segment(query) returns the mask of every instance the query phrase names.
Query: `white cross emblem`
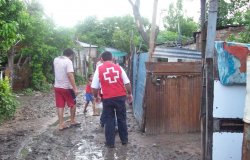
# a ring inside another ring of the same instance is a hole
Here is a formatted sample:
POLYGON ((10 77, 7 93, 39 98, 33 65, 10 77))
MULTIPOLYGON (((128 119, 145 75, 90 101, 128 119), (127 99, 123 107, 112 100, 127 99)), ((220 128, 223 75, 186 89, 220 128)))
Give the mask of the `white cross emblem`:
POLYGON ((111 68, 106 68, 106 72, 104 72, 104 80, 108 80, 110 84, 111 83, 116 83, 118 78, 119 78, 119 72, 114 69, 114 67, 109 67, 111 68))

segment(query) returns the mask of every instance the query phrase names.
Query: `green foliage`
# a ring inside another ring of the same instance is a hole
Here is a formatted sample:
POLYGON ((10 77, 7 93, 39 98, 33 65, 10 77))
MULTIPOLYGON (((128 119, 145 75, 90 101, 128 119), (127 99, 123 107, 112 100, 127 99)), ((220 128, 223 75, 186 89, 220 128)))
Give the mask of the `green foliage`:
POLYGON ((79 74, 75 74, 75 80, 77 87, 79 85, 83 85, 85 82, 84 78, 80 75, 79 74))
POLYGON ((198 24, 195 22, 194 22, 192 18, 188 17, 186 18, 181 18, 180 23, 181 35, 183 35, 187 37, 191 37, 193 36, 193 32, 197 31, 198 29, 198 24))
POLYGON ((160 32, 157 38, 156 42, 159 43, 163 43, 167 41, 177 41, 178 37, 178 33, 177 32, 167 31, 160 31, 160 32))
POLYGON ((93 72, 93 62, 91 60, 88 64, 88 74, 93 74, 94 70, 93 72))
POLYGON ((32 78, 31 83, 32 87, 36 90, 44 91, 48 91, 50 89, 50 85, 47 83, 46 78, 43 73, 42 69, 42 65, 40 64, 33 64, 32 67, 33 67, 32 78))
POLYGON ((190 37, 192 37, 193 33, 193 32, 197 31, 198 27, 198 23, 194 22, 193 18, 184 16, 182 4, 182 0, 178 0, 176 3, 176 8, 175 5, 172 3, 170 4, 168 9, 168 13, 166 17, 164 17, 164 25, 166 29, 166 30, 179 33, 183 36, 190 37))
POLYGON ((27 95, 28 96, 34 95, 33 94, 33 89, 31 88, 27 88, 23 90, 23 94, 27 95))
MULTIPOLYGON (((174 43, 178 41, 179 36, 177 32, 165 31, 160 31, 160 32, 157 38, 156 43, 159 44, 167 42, 171 42, 174 43)), ((185 36, 181 36, 182 42, 182 43, 186 43, 192 40, 190 39, 192 38, 185 36)))
POLYGON ((244 17, 245 12, 247 12, 249 3, 250 1, 248 0, 227 0, 227 2, 224 0, 219 0, 218 9, 217 27, 231 25, 243 25, 245 24, 244 17))
POLYGON ((247 30, 240 33, 239 34, 236 38, 236 36, 231 34, 229 38, 228 37, 227 41, 245 43, 250 43, 250 10, 248 10, 243 16, 243 18, 244 16, 243 21, 244 22, 246 29, 247 30))
POLYGON ((28 47, 22 49, 20 52, 24 57, 30 57, 31 61, 30 65, 32 69, 31 86, 34 90, 46 91, 50 88, 50 84, 54 82, 53 69, 52 71, 53 60, 56 56, 60 55, 63 50, 68 47, 72 47, 73 45, 72 36, 73 34, 71 30, 63 28, 56 28, 51 19, 45 17, 41 5, 35 1, 32 1, 27 7, 30 15, 29 20, 29 25, 21 30, 25 36, 25 40, 22 41, 24 45, 28 47))
POLYGON ((16 110, 18 103, 13 94, 10 86, 8 78, 3 79, 5 80, 0 80, 0 122, 7 119, 11 118, 14 114, 16 110))
POLYGON ((1 0, 0 3, 0 49, 0 53, 4 54, 5 53, 16 43, 24 38, 23 34, 20 33, 20 27, 26 25, 27 23, 27 19, 28 15, 22 2, 18 0, 14 0, 10 1, 1 0))
POLYGON ((185 43, 193 39, 193 32, 197 31, 198 29, 198 24, 195 22, 194 22, 192 18, 188 17, 184 17, 183 9, 182 0, 177 0, 176 5, 173 3, 170 4, 168 9, 168 13, 166 17, 164 17, 164 25, 166 30, 160 32, 157 38, 157 43, 164 43, 168 42, 175 43, 181 40, 182 43, 185 43))
MULTIPOLYGON (((114 17, 106 18, 100 21, 95 17, 89 17, 84 21, 76 26, 76 37, 81 41, 99 46, 111 47, 116 48, 125 52, 129 53, 130 51, 130 42, 134 43, 139 49, 140 44, 142 41, 136 27, 133 17, 129 16, 125 16, 121 17, 114 17)), ((149 23, 145 21, 145 25, 146 23, 149 27, 149 23)))

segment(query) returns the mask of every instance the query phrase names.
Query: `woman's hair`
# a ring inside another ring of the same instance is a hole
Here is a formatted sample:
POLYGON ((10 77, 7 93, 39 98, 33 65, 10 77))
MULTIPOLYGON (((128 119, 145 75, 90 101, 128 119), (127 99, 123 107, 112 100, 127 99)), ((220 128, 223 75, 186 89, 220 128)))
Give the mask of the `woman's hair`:
POLYGON ((111 61, 112 59, 112 53, 108 51, 103 52, 101 55, 101 59, 102 57, 103 61, 111 61))

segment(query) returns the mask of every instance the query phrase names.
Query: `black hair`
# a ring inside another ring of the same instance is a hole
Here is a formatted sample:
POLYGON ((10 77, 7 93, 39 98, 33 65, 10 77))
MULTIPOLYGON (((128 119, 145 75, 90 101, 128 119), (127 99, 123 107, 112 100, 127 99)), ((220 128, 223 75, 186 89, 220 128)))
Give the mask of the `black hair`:
POLYGON ((70 48, 68 48, 63 51, 63 55, 69 57, 75 54, 73 50, 70 48))
POLYGON ((111 61, 112 59, 112 53, 108 51, 103 52, 101 55, 101 59, 102 57, 103 61, 111 61))
POLYGON ((91 74, 88 74, 88 78, 89 78, 94 74, 89 73, 91 74))

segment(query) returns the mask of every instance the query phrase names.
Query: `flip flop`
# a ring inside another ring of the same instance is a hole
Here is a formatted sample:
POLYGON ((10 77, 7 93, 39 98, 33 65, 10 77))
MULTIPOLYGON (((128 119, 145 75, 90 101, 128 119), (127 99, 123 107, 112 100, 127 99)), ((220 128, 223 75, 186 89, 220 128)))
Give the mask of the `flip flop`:
POLYGON ((64 126, 66 127, 59 129, 59 131, 63 131, 71 127, 67 126, 64 126))
POLYGON ((80 127, 81 125, 81 123, 80 122, 76 122, 76 123, 70 125, 70 127, 80 127))

